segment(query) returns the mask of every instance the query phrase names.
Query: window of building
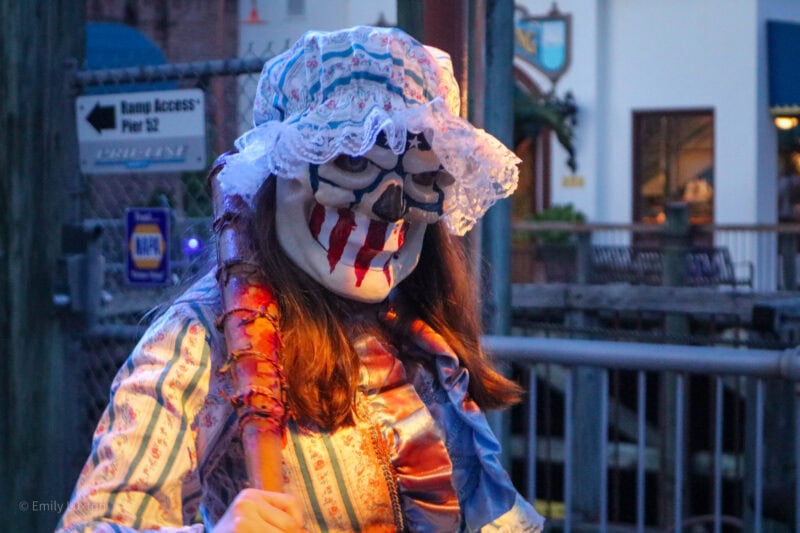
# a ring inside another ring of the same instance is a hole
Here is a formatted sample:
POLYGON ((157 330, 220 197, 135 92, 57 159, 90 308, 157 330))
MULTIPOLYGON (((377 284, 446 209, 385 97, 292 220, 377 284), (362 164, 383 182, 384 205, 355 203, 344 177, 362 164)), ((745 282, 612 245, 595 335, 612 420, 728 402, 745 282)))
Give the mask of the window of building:
POLYGON ((790 128, 778 130, 778 162, 779 166, 778 191, 778 212, 779 222, 788 223, 800 223, 800 125, 796 125, 790 128))
POLYGON ((653 112, 635 112, 633 117, 634 139, 634 221, 661 224, 664 220, 664 208, 667 203, 675 201, 684 201, 688 203, 691 222, 695 224, 713 223, 714 159, 714 119, 712 110, 653 112))
POLYGON ((293 16, 301 16, 305 14, 305 0, 288 0, 288 15, 293 16))

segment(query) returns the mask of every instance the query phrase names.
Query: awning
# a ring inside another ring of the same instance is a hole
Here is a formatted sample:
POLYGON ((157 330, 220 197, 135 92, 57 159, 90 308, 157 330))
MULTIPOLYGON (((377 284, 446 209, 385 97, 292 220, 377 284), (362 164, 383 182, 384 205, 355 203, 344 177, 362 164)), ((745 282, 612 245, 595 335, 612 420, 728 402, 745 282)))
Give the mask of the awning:
MULTIPOLYGON (((137 29, 123 24, 108 22, 87 22, 86 27, 86 69, 90 70, 165 64, 166 59, 160 48, 141 32, 137 29)), ((177 89, 176 81, 154 81, 150 83, 125 84, 94 86, 86 88, 84 94, 95 94, 166 90, 177 89)))
POLYGON ((800 63, 797 58, 800 51, 800 24, 780 21, 767 21, 767 39, 770 112, 774 115, 800 115, 800 63))

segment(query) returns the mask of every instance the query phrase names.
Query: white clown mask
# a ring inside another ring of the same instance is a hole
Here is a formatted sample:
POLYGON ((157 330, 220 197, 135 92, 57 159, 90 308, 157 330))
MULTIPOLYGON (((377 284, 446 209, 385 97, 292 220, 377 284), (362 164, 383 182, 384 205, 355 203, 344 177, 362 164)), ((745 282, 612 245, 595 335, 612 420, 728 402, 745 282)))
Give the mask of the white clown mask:
POLYGON ((409 133, 405 151, 397 156, 388 146, 384 136, 380 135, 373 148, 360 157, 340 155, 321 165, 309 164, 308 175, 292 179, 278 179, 277 184, 276 220, 278 240, 284 251, 297 266, 332 292, 354 300, 373 303, 383 301, 394 287, 409 275, 417 265, 427 225, 437 222, 443 213, 446 193, 454 184, 453 178, 443 170, 438 159, 423 135, 409 133))

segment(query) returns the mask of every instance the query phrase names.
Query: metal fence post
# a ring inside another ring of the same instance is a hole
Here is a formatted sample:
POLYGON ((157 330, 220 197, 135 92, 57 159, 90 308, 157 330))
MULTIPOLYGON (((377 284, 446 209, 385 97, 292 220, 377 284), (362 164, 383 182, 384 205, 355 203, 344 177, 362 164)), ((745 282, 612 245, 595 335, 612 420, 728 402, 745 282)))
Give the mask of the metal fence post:
POLYGON ((797 234, 778 233, 779 245, 779 252, 781 259, 782 268, 781 285, 781 289, 792 291, 797 290, 797 276, 796 259, 798 247, 797 238, 797 234))
POLYGON ((82 286, 83 316, 86 331, 90 331, 98 322, 104 278, 105 261, 100 248, 100 238, 103 232, 101 226, 85 227, 86 249, 84 257, 82 286))
POLYGON ((685 284, 687 276, 686 254, 690 244, 690 229, 688 204, 684 202, 673 202, 667 204, 665 209, 666 217, 663 236, 664 240, 663 271, 664 269, 663 279, 664 285, 673 286, 679 286, 685 284))
MULTIPOLYGON (((64 147, 64 151, 70 155, 69 164, 64 169, 67 175, 65 181, 65 192, 67 196, 63 223, 79 224, 82 214, 82 206, 84 189, 83 184, 83 178, 80 171, 79 163, 77 135, 71 135, 64 141, 70 144, 64 147)), ((78 62, 76 58, 68 58, 64 63, 64 94, 70 98, 70 103, 77 95, 76 77, 78 70, 78 62)), ((74 121, 74 105, 69 105, 73 113, 72 117, 74 121)), ((75 127, 72 123, 69 127, 75 127)))
MULTIPOLYGON (((574 479, 572 500, 574 504, 575 519, 580 522, 598 523, 602 512, 601 506, 603 487, 601 472, 597 465, 606 465, 601 454, 606 450, 603 418, 598 408, 607 402, 607 392, 602 369, 579 367, 574 370, 574 425, 575 437, 567 459, 572 461, 574 479)), ((591 232, 582 231, 575 234, 576 242, 576 283, 586 284, 590 281, 591 232)), ((583 330, 591 325, 585 311, 570 311, 566 319, 567 326, 583 330)))
MULTIPOLYGON (((507 145, 511 145, 513 129, 513 65, 513 35, 508 31, 513 25, 513 2, 509 0, 486 0, 486 31, 485 48, 486 60, 485 79, 492 82, 473 90, 484 90, 484 100, 490 107, 485 108, 485 129, 507 145)), ((484 305, 491 303, 494 311, 488 324, 489 331, 507 334, 511 331, 511 285, 510 281, 511 213, 510 201, 505 199, 499 201, 488 211, 481 224, 483 252, 487 262, 490 291, 484 305)), ((511 426, 508 413, 495 412, 490 417, 490 422, 499 440, 504 443, 510 442, 511 426)), ((501 457, 502 464, 507 470, 511 466, 510 455, 506 449, 501 457)))
MULTIPOLYGON (((665 210, 666 218, 663 235, 664 240, 662 265, 663 271, 663 284, 667 286, 685 286, 687 279, 687 254, 690 244, 690 231, 688 203, 683 202, 668 203, 665 210)), ((670 313, 665 318, 665 334, 671 337, 686 337, 689 333, 689 325, 687 315, 670 313)))
MULTIPOLYGON (((677 448, 676 429, 681 420, 675 408, 677 400, 676 393, 678 382, 675 374, 666 374, 660 379, 659 402, 659 416, 662 439, 661 448, 662 452, 659 485, 659 490, 662 495, 659 512, 659 522, 663 526, 674 522, 676 509, 683 507, 677 498, 683 498, 683 491, 676 484, 682 476, 676 476, 677 466, 682 469, 684 465, 676 465, 675 461, 680 459, 682 455, 677 448)), ((690 242, 690 229, 688 204, 683 202, 668 203, 665 209, 666 217, 663 236, 663 284, 667 286, 684 286, 687 279, 687 253, 690 242)), ((688 317, 683 314, 669 313, 665 316, 664 324, 665 336, 674 339, 684 339, 690 334, 688 317)))
POLYGON ((599 465, 605 465, 601 453, 606 449, 603 442, 605 435, 602 426, 601 410, 608 391, 604 389, 603 370, 586 367, 578 367, 574 369, 573 392, 574 437, 572 441, 572 449, 567 451, 568 455, 564 460, 572 460, 574 481, 572 498, 576 522, 598 523, 601 515, 601 492, 605 489, 602 485, 599 465))
POLYGON ((744 491, 745 501, 752 512, 745 513, 746 525, 755 528, 760 522, 767 531, 789 531, 778 524, 789 524, 793 519, 793 476, 794 457, 792 444, 796 437, 794 425, 794 400, 796 384, 776 379, 758 380, 755 390, 748 387, 746 424, 745 429, 746 440, 744 464, 746 469, 744 491))
POLYGON ((796 532, 800 532, 800 384, 794 382, 794 396, 793 400, 794 424, 793 446, 794 460, 794 528, 796 532))
POLYGON ((591 279, 591 232, 587 231, 579 231, 575 233, 577 249, 576 258, 576 282, 583 284, 589 283, 591 279))
MULTIPOLYGON (((487 104, 485 111, 485 129, 509 147, 512 143, 513 129, 513 35, 508 31, 513 25, 513 3, 509 0, 488 0, 486 4, 486 79, 492 83, 486 83, 484 97, 487 104)), ((510 332, 510 318, 511 291, 510 276, 511 220, 511 206, 508 198, 497 202, 486 214, 482 223, 484 253, 487 263, 490 286, 489 298, 494 307, 494 311, 487 329, 497 334, 510 332)))

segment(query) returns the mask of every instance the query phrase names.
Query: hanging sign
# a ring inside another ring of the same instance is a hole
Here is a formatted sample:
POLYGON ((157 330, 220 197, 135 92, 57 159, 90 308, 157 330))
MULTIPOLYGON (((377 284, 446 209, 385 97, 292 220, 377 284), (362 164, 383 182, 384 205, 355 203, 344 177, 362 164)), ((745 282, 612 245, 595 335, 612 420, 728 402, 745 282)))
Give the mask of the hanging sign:
POLYGON ((206 165, 205 119, 204 92, 199 89, 160 91, 81 96, 76 99, 76 113, 81 169, 85 174, 97 174, 202 170, 206 165))
POLYGON ((554 3, 550 12, 543 16, 532 16, 522 7, 516 7, 515 26, 515 55, 530 64, 550 79, 554 85, 569 67, 571 56, 571 15, 560 12, 554 3))

